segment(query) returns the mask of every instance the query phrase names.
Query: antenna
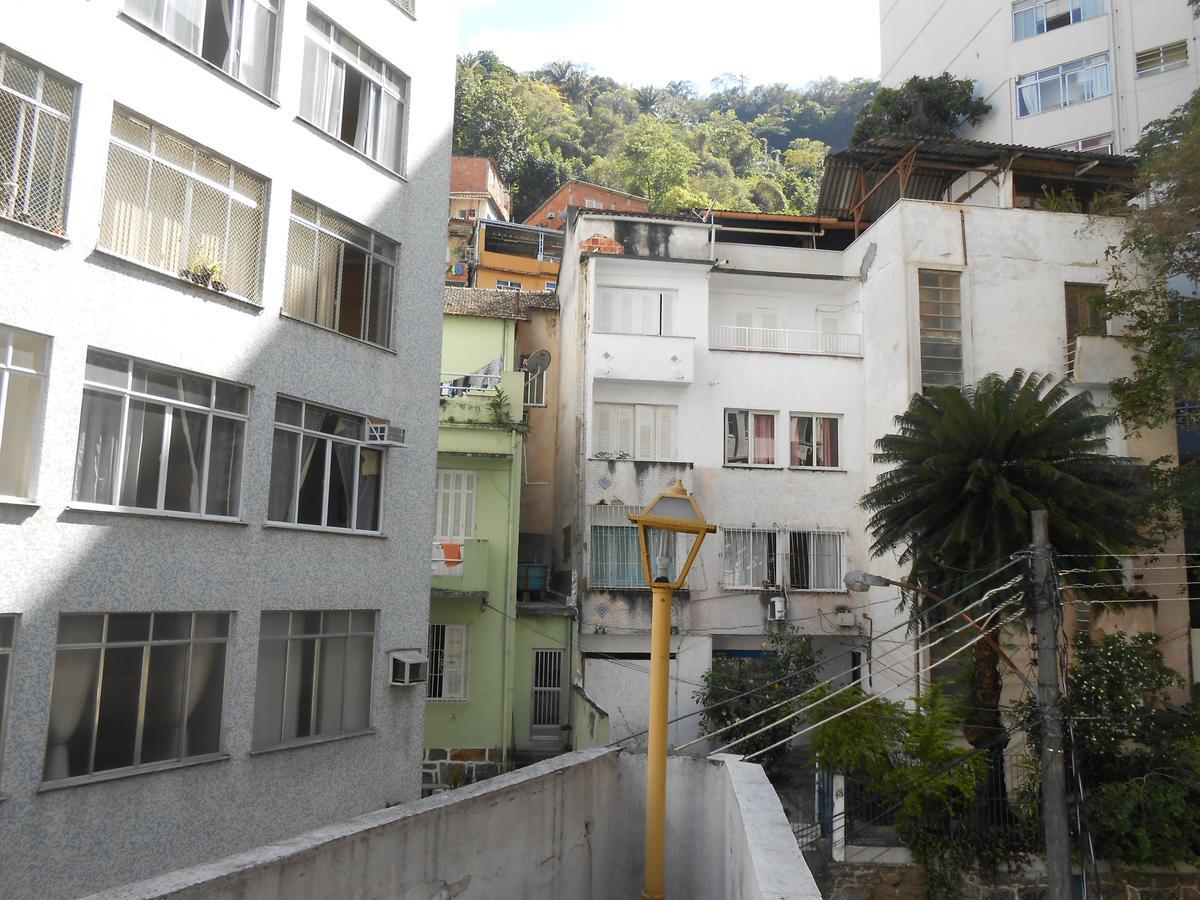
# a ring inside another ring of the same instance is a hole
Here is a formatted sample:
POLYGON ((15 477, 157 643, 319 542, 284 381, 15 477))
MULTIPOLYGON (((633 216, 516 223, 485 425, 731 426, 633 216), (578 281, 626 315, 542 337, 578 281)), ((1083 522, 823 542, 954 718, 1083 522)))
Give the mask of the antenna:
POLYGON ((528 357, 522 369, 532 378, 542 374, 550 367, 552 359, 550 352, 545 349, 539 349, 528 357))

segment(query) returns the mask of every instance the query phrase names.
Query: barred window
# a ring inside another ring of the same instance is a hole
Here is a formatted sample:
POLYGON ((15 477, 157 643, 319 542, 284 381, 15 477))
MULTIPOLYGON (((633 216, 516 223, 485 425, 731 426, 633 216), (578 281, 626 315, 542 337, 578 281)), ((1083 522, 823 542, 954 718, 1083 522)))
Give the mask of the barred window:
POLYGON ((536 406, 541 407, 546 405, 546 369, 534 374, 529 374, 526 368, 529 357, 522 355, 521 360, 521 370, 526 372, 526 378, 523 401, 525 406, 536 406))
MULTIPOLYGON (((642 506, 598 505, 591 506, 590 537, 590 566, 589 587, 594 588, 647 588, 636 527, 628 519, 628 515, 642 512, 642 506)), ((668 532, 659 531, 658 536, 664 542, 656 547, 649 548, 652 568, 658 566, 661 560, 665 562, 668 577, 673 578, 676 571, 675 537, 668 532)))
POLYGON ((391 347, 393 291, 397 245, 379 234, 352 223, 309 201, 293 196, 291 214, 283 310, 285 314, 363 341, 386 347, 391 347))
POLYGON ((260 276, 266 191, 265 180, 220 157, 123 109, 116 109, 113 116, 99 246, 112 253, 214 289, 256 302, 260 299, 260 276))
POLYGON ((381 486, 384 450, 369 446, 369 437, 376 432, 367 425, 379 423, 362 417, 329 409, 302 401, 281 396, 277 398, 269 496, 268 520, 272 522, 341 530, 378 533, 380 529, 381 486))
POLYGON ((789 587, 799 590, 841 591, 846 590, 842 580, 844 573, 843 534, 835 532, 788 530, 788 558, 789 587))
POLYGON ((466 700, 467 646, 467 626, 462 624, 440 624, 430 623, 429 630, 427 697, 433 700, 466 700))
POLYGON ((378 613, 374 609, 311 611, 271 611, 262 613, 255 701, 253 749, 263 749, 316 738, 359 733, 369 729, 372 679, 378 613))
POLYGON ((278 0, 125 0, 124 11, 189 52, 200 57, 263 94, 271 94, 276 46, 278 0))
POLYGON ((90 349, 87 356, 74 485, 73 500, 80 503, 227 519, 238 518, 249 387, 90 349))
POLYGON ((302 75, 300 117, 391 170, 403 175, 405 133, 409 78, 309 7, 302 75))
POLYGON ((76 86, 0 45, 0 215, 60 235, 65 233, 65 207, 72 124, 76 86))
POLYGON ((43 778, 48 782, 173 761, 210 756, 220 753, 227 649, 231 614, 202 612, 69 614, 60 615, 43 778))
POLYGON ((773 530, 722 527, 723 539, 723 586, 727 588, 759 589, 767 585, 777 585, 777 533, 773 530))

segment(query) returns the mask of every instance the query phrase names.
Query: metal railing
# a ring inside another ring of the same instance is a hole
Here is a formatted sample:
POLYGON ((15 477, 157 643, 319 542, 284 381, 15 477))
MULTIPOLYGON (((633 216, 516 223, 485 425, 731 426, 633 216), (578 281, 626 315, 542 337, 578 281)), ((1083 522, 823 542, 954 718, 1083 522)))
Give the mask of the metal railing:
POLYGON ((724 325, 714 325, 711 330, 710 345, 712 349, 759 351, 769 351, 800 354, 853 356, 861 357, 863 353, 862 335, 857 334, 777 329, 724 325))
POLYGON ((441 397, 455 397, 495 390, 501 385, 502 374, 488 374, 443 372, 440 376, 440 385, 439 392, 441 397))

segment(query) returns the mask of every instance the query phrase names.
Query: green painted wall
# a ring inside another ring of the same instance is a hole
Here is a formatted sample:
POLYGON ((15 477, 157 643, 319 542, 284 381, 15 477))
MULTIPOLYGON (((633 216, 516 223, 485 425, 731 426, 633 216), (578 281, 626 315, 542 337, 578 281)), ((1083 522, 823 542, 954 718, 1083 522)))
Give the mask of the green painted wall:
POLYGON ((570 731, 561 732, 557 741, 531 738, 532 692, 534 651, 540 649, 559 649, 563 650, 562 665, 563 690, 560 697, 560 714, 563 724, 571 721, 569 713, 571 678, 573 667, 573 618, 562 616, 533 616, 521 615, 517 622, 514 665, 514 681, 517 686, 514 707, 514 735, 516 748, 520 750, 542 750, 551 751, 570 748, 570 731))

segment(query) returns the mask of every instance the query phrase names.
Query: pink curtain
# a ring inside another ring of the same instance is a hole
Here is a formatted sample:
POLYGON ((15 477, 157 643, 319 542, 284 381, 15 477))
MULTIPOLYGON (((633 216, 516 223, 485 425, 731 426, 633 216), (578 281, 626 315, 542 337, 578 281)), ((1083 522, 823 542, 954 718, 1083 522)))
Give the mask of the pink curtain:
POLYGON ((774 455, 775 422, 774 416, 754 414, 754 463, 760 465, 774 465, 774 455))
POLYGON ((820 422, 820 457, 817 462, 817 466, 830 467, 838 467, 839 463, 838 432, 838 420, 833 418, 822 418, 820 422))
POLYGON ((790 466, 797 466, 801 465, 801 424, 800 419, 793 416, 790 420, 790 466))

